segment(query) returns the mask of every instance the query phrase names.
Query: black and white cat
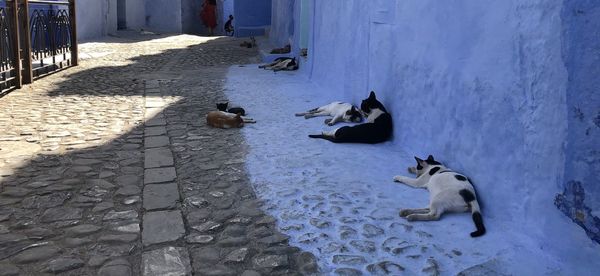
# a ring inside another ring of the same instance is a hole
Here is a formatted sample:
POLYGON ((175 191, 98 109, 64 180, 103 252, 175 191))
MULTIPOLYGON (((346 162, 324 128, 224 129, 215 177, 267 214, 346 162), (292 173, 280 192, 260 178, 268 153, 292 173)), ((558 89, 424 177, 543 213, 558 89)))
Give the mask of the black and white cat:
POLYGON ((421 220, 421 221, 438 220, 444 212, 464 212, 471 211, 473 220, 477 230, 471 233, 471 237, 478 237, 484 235, 486 231, 481 214, 480 207, 478 203, 473 185, 468 178, 461 174, 452 171, 436 160, 430 154, 427 159, 423 160, 415 156, 417 162, 417 166, 408 168, 409 172, 416 174, 417 178, 415 179, 403 176, 395 176, 394 181, 400 182, 415 188, 425 188, 429 190, 430 194, 430 202, 428 208, 414 209, 404 209, 400 211, 400 216, 405 218, 410 221, 421 220))
POLYGON ((246 114, 245 110, 241 107, 233 107, 228 109, 228 106, 229 102, 224 102, 222 103, 217 103, 217 109, 220 111, 236 114, 240 114, 241 116, 245 116, 246 114))
POLYGON ((372 91, 367 99, 363 100, 361 104, 361 109, 367 116, 367 122, 356 126, 344 126, 329 132, 323 132, 318 135, 309 135, 310 138, 319 138, 328 140, 335 143, 366 143, 373 144, 383 142, 389 140, 393 132, 392 118, 383 105, 377 100, 374 92, 372 91))
POLYGON ((290 71, 297 70, 299 67, 296 58, 282 57, 280 57, 275 59, 272 63, 261 65, 258 67, 267 70, 271 70, 275 71, 275 72, 284 70, 286 71, 290 71))
POLYGON ((340 102, 332 102, 332 103, 316 108, 310 110, 306 112, 296 113, 295 116, 303 116, 307 119, 319 116, 332 116, 333 118, 325 120, 325 124, 332 126, 338 122, 351 122, 358 123, 362 122, 363 118, 361 112, 354 106, 352 104, 340 102))

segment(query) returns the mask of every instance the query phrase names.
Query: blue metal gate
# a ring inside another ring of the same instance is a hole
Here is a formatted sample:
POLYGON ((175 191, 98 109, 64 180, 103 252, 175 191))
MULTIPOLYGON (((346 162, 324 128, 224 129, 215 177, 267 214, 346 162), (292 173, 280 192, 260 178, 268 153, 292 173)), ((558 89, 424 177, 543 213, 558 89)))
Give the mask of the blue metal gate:
POLYGON ((77 48, 75 10, 75 0, 66 1, 56 0, 52 1, 30 0, 6 0, 0 2, 0 91, 4 92, 32 82, 36 79, 45 75, 68 67, 77 65, 77 48))

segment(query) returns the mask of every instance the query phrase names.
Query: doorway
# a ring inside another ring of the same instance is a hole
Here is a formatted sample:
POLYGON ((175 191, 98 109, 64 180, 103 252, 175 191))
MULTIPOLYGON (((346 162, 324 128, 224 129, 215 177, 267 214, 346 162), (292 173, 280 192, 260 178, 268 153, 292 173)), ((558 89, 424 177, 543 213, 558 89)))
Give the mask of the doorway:
POLYGON ((310 17, 311 11, 310 13, 311 7, 311 0, 301 0, 300 7, 300 20, 299 25, 300 29, 299 38, 299 44, 300 52, 301 56, 308 56, 308 50, 310 35, 310 30, 311 26, 310 21, 311 15, 310 17))
POLYGON ((126 16, 127 13, 126 8, 126 0, 117 0, 117 28, 118 30, 122 30, 127 29, 127 25, 126 16))

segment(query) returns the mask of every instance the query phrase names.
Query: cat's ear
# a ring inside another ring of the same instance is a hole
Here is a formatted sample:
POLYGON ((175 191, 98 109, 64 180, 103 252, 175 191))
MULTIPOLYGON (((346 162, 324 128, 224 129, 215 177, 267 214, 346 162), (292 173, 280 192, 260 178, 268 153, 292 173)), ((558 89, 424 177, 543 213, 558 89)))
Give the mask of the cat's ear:
POLYGON ((427 159, 427 161, 435 161, 433 156, 431 155, 429 155, 427 159))
POLYGON ((425 161, 423 160, 418 157, 414 156, 414 158, 418 164, 421 164, 425 161))
POLYGON ((376 97, 374 91, 371 91, 369 97, 369 99, 375 99, 376 97))
POLYGON ((356 110, 354 106, 352 106, 350 110, 346 111, 346 115, 352 115, 356 110))

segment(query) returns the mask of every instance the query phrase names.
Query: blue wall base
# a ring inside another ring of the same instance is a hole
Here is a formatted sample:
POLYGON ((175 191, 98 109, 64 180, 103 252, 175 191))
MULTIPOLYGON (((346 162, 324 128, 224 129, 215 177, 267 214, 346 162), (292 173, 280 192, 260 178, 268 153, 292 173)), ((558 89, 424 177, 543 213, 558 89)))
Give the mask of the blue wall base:
POLYGON ((561 194, 558 194, 555 199, 555 204, 560 210, 577 224, 584 228, 588 236, 597 243, 600 243, 600 218, 592 214, 592 210, 587 206, 585 204, 585 191, 580 181, 571 181, 566 184, 565 191, 561 194))

